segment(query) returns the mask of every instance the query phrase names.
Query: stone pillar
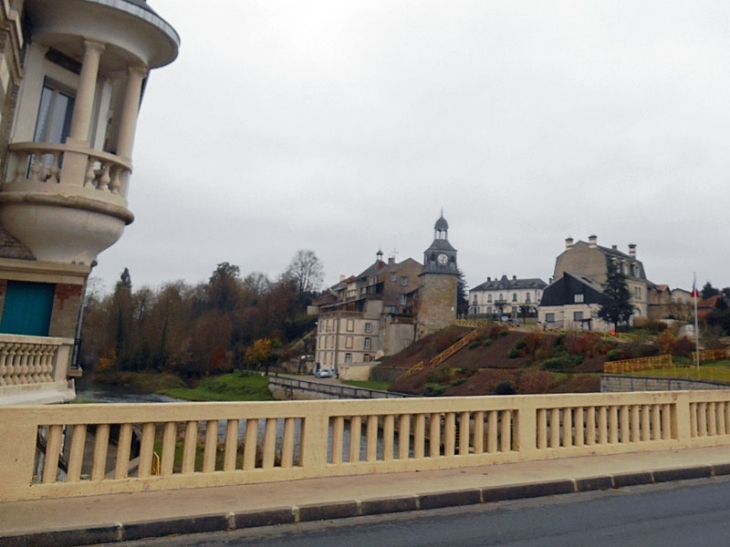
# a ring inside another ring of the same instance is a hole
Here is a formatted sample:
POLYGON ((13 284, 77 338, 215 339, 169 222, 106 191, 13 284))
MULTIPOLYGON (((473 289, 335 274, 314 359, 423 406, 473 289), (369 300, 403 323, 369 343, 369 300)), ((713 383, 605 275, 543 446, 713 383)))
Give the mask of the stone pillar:
MULTIPOLYGON (((90 40, 84 40, 85 52, 73 112, 69 137, 66 140, 66 144, 86 149, 90 146, 89 135, 91 124, 98 73, 100 57, 105 48, 104 44, 90 40)), ((81 186, 85 184, 88 165, 88 153, 65 151, 60 180, 62 184, 81 186)))
POLYGON ((141 95, 142 84, 147 74, 147 68, 143 66, 134 66, 128 68, 128 80, 118 135, 116 152, 119 157, 125 160, 131 160, 138 113, 141 95))
POLYGON ((84 40, 85 51, 74 108, 68 142, 74 141, 74 143, 88 142, 96 88, 100 57, 105 48, 104 44, 90 40, 84 40))

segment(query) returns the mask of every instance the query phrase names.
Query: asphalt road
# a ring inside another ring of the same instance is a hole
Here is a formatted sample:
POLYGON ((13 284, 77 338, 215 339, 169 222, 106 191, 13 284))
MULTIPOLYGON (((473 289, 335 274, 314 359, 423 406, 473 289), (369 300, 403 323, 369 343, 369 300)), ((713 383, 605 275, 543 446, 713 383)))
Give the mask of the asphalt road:
POLYGON ((367 517, 256 529, 226 533, 147 540, 125 544, 129 547, 212 547, 254 546, 261 547, 474 547, 497 546, 524 547, 602 547, 606 546, 637 547, 712 546, 728 545, 730 541, 730 477, 725 477, 554 497, 376 517, 367 517))

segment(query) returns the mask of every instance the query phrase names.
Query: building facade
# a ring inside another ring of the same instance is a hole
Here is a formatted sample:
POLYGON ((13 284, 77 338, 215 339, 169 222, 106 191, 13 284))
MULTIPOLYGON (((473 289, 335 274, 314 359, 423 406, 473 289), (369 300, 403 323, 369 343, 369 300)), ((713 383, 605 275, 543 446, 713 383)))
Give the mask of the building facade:
POLYGON ((25 402, 60 402, 74 397, 71 364, 81 316, 84 286, 100 252, 114 244, 134 217, 127 204, 138 111, 149 71, 171 63, 177 56, 180 40, 174 29, 142 0, 11 0, 0 3, 1 50, 0 55, 0 156, 4 175, 0 203, 0 403, 25 402))
POLYGON ((424 265, 411 258, 398 262, 392 257, 384 262, 382 252, 378 251, 375 262, 358 275, 344 278, 313 303, 310 312, 318 315, 315 359, 318 367, 339 370, 349 366, 365 364, 385 356, 395 354, 409 346, 419 337, 449 325, 455 318, 457 281, 456 250, 450 244, 447 237, 448 225, 442 216, 436 224, 436 238, 424 255, 428 264, 424 265))
POLYGON ((539 308, 538 320, 547 327, 572 328, 587 328, 595 330, 609 330, 614 327, 597 318, 603 286, 607 279, 609 266, 613 264, 626 278, 627 285, 631 294, 631 302, 634 309, 632 320, 639 318, 648 318, 649 304, 649 288, 654 286, 647 278, 642 262, 637 259, 635 244, 630 244, 628 254, 618 250, 616 244, 610 248, 599 246, 594 234, 588 238, 588 242, 580 241, 574 243, 573 238, 567 238, 564 252, 557 257, 553 280, 544 290, 541 304, 539 308))
POLYGON ((547 285, 541 278, 530 278, 518 279, 515 275, 511 279, 504 275, 499 279, 488 278, 485 282, 475 287, 469 291, 469 314, 487 316, 492 319, 517 318, 525 316, 534 317, 542 298, 542 292, 547 285))

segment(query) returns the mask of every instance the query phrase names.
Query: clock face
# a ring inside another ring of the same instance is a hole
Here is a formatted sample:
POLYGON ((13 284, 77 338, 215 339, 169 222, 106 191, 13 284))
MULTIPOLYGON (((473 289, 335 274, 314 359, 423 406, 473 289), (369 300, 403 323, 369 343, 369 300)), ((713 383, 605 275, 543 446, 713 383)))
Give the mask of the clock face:
POLYGON ((442 253, 443 254, 439 254, 437 258, 439 264, 442 265, 446 265, 448 261, 448 259, 447 255, 442 253))

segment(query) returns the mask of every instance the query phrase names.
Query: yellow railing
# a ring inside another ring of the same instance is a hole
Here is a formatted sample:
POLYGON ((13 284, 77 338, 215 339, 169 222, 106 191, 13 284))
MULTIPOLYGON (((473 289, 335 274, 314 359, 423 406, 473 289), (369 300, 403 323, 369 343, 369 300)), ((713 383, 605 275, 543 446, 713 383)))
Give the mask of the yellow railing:
POLYGON ((366 401, 355 400, 290 402, 73 405, 0 408, 0 436, 6 448, 0 452, 0 500, 24 500, 152 490, 166 490, 290 480, 314 477, 455 468, 540 459, 725 445, 730 444, 730 391, 608 393, 486 397, 430 398, 366 401), (160 452, 159 476, 153 474, 155 455, 160 452))
POLYGON ((692 352, 692 359, 693 363, 698 362, 698 353, 699 355, 699 362, 701 363, 714 361, 718 361, 730 358, 730 349, 716 349, 714 350, 701 350, 698 352, 692 352))
POLYGON ((673 366, 673 359, 671 353, 657 356, 607 362, 604 365, 604 373, 623 374, 673 366))
POLYGON ((477 338, 479 334, 479 329, 475 329, 463 337, 430 360, 427 363, 422 360, 399 376, 399 378, 407 377, 427 367, 430 368, 434 368, 459 351, 468 344, 477 338))

